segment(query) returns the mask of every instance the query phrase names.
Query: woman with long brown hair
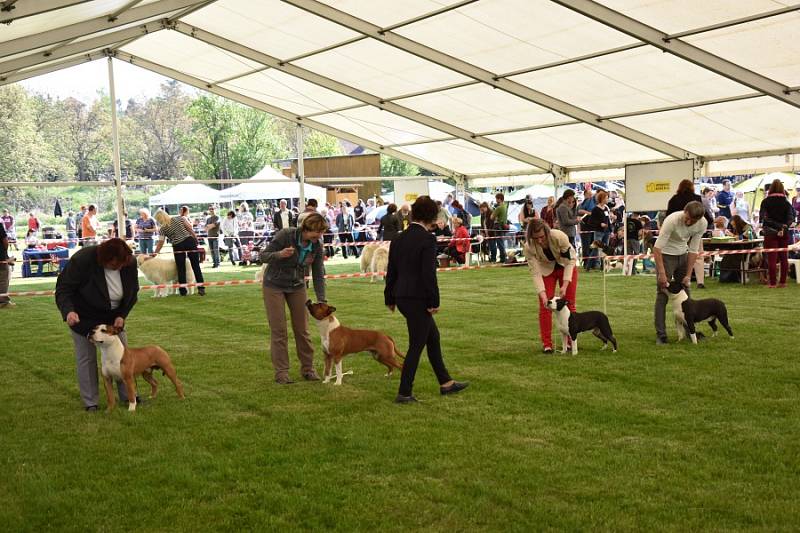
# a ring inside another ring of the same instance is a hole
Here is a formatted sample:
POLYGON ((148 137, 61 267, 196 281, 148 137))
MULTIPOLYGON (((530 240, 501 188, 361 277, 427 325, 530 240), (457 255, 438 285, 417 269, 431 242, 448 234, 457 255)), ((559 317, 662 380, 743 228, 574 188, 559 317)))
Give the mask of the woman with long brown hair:
MULTIPOLYGON (((792 208, 785 193, 783 184, 779 179, 775 179, 770 186, 766 197, 761 202, 759 215, 764 235, 764 248, 787 248, 789 241, 789 227, 793 222, 792 208)), ((785 287, 788 270, 788 256, 787 251, 767 252, 769 283, 769 288, 785 287), (776 264, 780 260, 780 279, 777 285, 776 264)))

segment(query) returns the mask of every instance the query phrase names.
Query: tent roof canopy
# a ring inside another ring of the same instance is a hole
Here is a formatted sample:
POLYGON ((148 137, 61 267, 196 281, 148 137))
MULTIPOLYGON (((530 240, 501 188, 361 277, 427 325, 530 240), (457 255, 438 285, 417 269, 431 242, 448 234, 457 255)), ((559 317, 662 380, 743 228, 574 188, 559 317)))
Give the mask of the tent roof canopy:
MULTIPOLYGON (((261 200, 266 199, 291 199, 300 197, 300 186, 299 182, 291 180, 270 166, 266 166, 249 180, 277 180, 272 182, 264 182, 242 183, 220 192, 221 201, 261 200)), ((325 204, 326 194, 325 188, 305 183, 304 188, 305 198, 315 198, 321 206, 325 204)))
POLYGON ((222 96, 416 164, 442 175, 472 178, 586 171, 638 162, 692 158, 703 161, 800 153, 800 5, 770 0, 687 2, 680 0, 419 0, 410 3, 391 0, 215 0, 44 0, 17 4, 16 9, 0 14, 0 22, 10 22, 0 34, 0 85, 109 55, 222 96))
POLYGON ((194 178, 187 176, 182 182, 159 194, 149 197, 149 205, 207 204, 212 204, 221 201, 220 192, 206 185, 197 183, 191 183, 194 178))

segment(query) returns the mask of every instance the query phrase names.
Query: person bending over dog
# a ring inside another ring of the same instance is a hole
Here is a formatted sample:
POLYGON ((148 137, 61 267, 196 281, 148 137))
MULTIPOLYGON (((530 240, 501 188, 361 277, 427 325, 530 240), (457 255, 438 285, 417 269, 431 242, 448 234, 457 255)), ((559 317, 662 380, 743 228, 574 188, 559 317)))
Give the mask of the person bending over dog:
POLYGON ((653 250, 657 274, 657 288, 654 313, 654 319, 657 338, 655 343, 662 345, 667 343, 666 324, 666 307, 668 300, 666 290, 672 280, 680 281, 686 289, 688 296, 691 273, 688 269, 688 265, 694 265, 697 259, 703 233, 706 231, 705 208, 701 202, 691 201, 685 205, 683 210, 666 216, 653 250))
POLYGON ((577 258, 577 254, 567 235, 560 230, 552 229, 541 219, 534 219, 528 226, 523 250, 538 294, 539 304, 539 321, 540 335, 544 354, 553 354, 552 331, 552 315, 546 304, 555 294, 556 283, 560 284, 560 297, 567 299, 570 312, 575 312, 578 271, 575 267, 577 258))
POLYGON ((295 383, 289 376, 288 337, 285 306, 289 307, 297 354, 301 364, 301 374, 307 381, 320 381, 319 377, 313 366, 314 351, 308 328, 308 317, 306 309, 307 294, 305 280, 306 267, 310 265, 317 302, 326 302, 322 243, 321 236, 329 227, 324 217, 318 213, 308 213, 298 227, 287 227, 277 232, 260 256, 261 262, 270 266, 264 274, 262 288, 264 304, 270 329, 270 351, 277 384, 295 383))
MULTIPOLYGON (((86 246, 72 256, 71 260, 59 275, 56 283, 55 298, 58 309, 70 328, 75 350, 78 381, 81 397, 87 411, 97 411, 99 396, 97 358, 97 348, 87 337, 98 324, 109 324, 122 329, 128 315, 137 301, 139 287, 137 266, 130 249, 123 239, 112 238, 99 245, 86 246)), ((128 402, 124 384, 118 381, 120 402, 128 402)), ((119 338, 127 346, 126 332, 120 331, 119 338)))
POLYGON ((468 386, 468 382, 453 381, 446 368, 442 357, 439 332, 433 317, 439 310, 440 301, 436 272, 436 239, 430 231, 436 223, 438 208, 435 202, 427 196, 419 196, 411 207, 411 223, 406 231, 399 234, 391 243, 384 295, 386 305, 393 313, 396 307, 406 319, 409 337, 409 345, 403 367, 396 403, 412 403, 418 401, 412 394, 413 383, 423 347, 427 347, 428 358, 437 377, 442 395, 459 392, 468 386))

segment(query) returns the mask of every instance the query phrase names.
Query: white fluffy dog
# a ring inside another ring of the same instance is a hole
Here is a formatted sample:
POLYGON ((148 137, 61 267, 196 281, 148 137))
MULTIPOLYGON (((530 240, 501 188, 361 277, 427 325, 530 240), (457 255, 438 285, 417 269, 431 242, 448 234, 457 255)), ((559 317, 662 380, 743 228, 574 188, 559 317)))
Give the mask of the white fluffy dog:
POLYGON ((372 276, 371 281, 374 282, 377 276, 383 279, 383 276, 376 274, 379 272, 385 272, 388 266, 389 250, 389 243, 385 243, 375 249, 371 261, 371 268, 372 276))
MULTIPOLYGON (((178 277, 176 264, 173 258, 150 257, 146 255, 138 255, 137 260, 138 267, 148 281, 157 285, 166 285, 178 283, 178 277)), ((163 288, 155 288, 153 297, 164 297, 172 293, 178 293, 178 288, 165 287, 163 288)), ((195 277, 187 258, 186 261, 187 283, 195 283, 195 277)), ((195 287, 188 287, 188 292, 192 295, 195 291, 195 287)))
POLYGON ((363 273, 369 272, 372 262, 372 258, 376 249, 381 245, 377 242, 370 242, 364 246, 360 258, 360 271, 363 273))

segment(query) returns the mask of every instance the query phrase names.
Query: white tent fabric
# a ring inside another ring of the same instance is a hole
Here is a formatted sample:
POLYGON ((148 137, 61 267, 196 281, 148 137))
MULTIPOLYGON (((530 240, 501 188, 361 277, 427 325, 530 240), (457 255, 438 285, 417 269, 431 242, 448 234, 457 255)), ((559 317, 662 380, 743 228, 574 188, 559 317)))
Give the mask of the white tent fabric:
MULTIPOLYGON (((266 167, 249 180, 281 179, 281 182, 253 183, 242 183, 230 188, 221 191, 220 195, 221 201, 234 201, 278 199, 296 199, 300 197, 300 186, 299 182, 287 178, 270 167, 266 167)), ((320 206, 324 206, 326 199, 326 188, 306 183, 304 187, 305 198, 315 198, 320 206)))
POLYGON ((0 13, 0 72, 0 85, 105 56, 108 49, 117 58, 388 155, 404 159, 442 175, 471 179, 545 173, 568 175, 622 167, 627 163, 695 158, 708 162, 800 153, 800 5, 778 0, 751 0, 692 2, 681 0, 479 0, 468 2, 452 0, 370 0, 146 0, 93 0, 82 2, 30 2, 32 7, 0 13))
POLYGON ((149 198, 149 205, 154 206, 164 205, 195 204, 209 204, 218 203, 221 199, 220 192, 204 184, 192 183, 193 177, 185 177, 182 183, 149 198))

